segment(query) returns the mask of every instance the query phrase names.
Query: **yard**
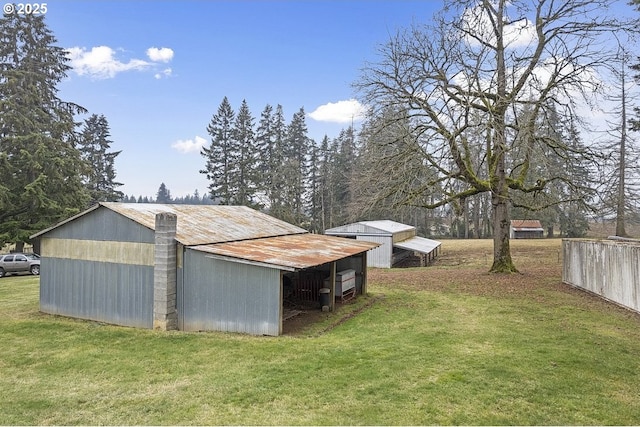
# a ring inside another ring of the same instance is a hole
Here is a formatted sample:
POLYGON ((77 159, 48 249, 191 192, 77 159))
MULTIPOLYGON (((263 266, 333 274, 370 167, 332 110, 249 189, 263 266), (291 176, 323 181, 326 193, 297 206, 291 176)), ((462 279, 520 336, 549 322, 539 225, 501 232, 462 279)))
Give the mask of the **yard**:
POLYGON ((445 240, 437 263, 427 268, 369 270, 369 296, 340 307, 336 313, 315 313, 285 327, 287 335, 276 338, 217 333, 154 332, 50 316, 38 312, 38 278, 29 276, 0 279, 0 425, 105 424, 230 424, 309 425, 358 424, 413 425, 417 424, 566 425, 636 425, 640 423, 640 316, 561 283, 560 240, 512 240, 512 252, 521 273, 503 277, 488 274, 492 252, 490 240, 445 240))

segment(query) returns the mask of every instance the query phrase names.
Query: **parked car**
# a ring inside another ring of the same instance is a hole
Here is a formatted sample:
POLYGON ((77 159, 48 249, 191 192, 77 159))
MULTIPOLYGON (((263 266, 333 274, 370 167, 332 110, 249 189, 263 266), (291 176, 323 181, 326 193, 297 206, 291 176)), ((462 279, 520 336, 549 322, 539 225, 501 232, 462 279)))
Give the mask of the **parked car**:
POLYGON ((0 278, 6 275, 12 274, 29 273, 36 275, 40 275, 40 256, 32 253, 13 253, 9 254, 0 255, 0 278))

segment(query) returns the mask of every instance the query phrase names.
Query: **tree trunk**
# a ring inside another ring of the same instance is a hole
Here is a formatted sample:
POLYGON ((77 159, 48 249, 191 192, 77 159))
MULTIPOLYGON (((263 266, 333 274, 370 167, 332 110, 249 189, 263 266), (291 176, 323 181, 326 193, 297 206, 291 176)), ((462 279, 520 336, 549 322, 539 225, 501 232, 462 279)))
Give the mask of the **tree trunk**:
POLYGON ((505 117, 508 108, 506 82, 505 47, 503 37, 505 24, 502 18, 506 1, 502 0, 498 4, 497 16, 501 18, 497 22, 496 37, 496 60, 498 107, 493 118, 494 141, 494 175, 492 179, 492 194, 494 254, 494 260, 490 272, 501 273, 517 272, 510 253, 510 219, 509 210, 510 196, 506 178, 505 158, 507 150, 505 117))
POLYGON ((498 192, 494 192, 492 196, 494 234, 493 232, 494 254, 494 259, 490 272, 499 273, 507 273, 518 272, 513 262, 510 251, 510 224, 508 206, 508 199, 498 192))
POLYGON ((461 202, 462 207, 463 211, 463 217, 464 237, 465 239, 469 239, 469 217, 468 206, 468 202, 467 198, 463 198, 461 202))
POLYGON ((621 90, 622 88, 621 125, 621 135, 619 153, 620 157, 619 162, 619 176, 617 201, 616 212, 616 236, 625 237, 627 236, 625 225, 625 195, 626 185, 625 181, 626 163, 626 99, 624 73, 624 58, 623 61, 623 68, 621 90))
POLYGON ((496 173, 493 186, 492 196, 493 229, 494 257, 493 264, 489 272, 497 273, 508 273, 517 272, 510 253, 510 237, 509 190, 506 181, 504 150, 500 150, 500 154, 498 154, 496 173))
POLYGON ((473 218, 475 238, 480 240, 481 236, 480 215, 480 211, 481 195, 474 197, 473 210, 473 215, 472 213, 473 218))
POLYGON ((492 235, 493 233, 491 217, 491 210, 490 201, 488 196, 483 194, 482 196, 483 200, 483 208, 482 206, 483 218, 482 220, 483 224, 483 238, 485 238, 492 235))

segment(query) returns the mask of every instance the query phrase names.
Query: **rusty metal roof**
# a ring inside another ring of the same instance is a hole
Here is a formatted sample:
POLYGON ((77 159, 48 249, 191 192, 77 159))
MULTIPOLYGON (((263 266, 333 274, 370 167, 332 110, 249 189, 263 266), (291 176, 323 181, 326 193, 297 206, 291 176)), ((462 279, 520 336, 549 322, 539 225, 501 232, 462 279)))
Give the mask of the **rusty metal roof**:
POLYGON ((290 224, 245 206, 194 205, 108 202, 103 202, 83 212, 36 234, 31 237, 36 237, 101 207, 114 211, 152 230, 155 229, 155 215, 164 212, 177 214, 177 227, 176 240, 186 246, 225 242, 293 234, 308 233, 305 229, 290 224))
POLYGON ((118 203, 100 203, 104 206, 152 229, 155 229, 155 215, 164 212, 177 214, 177 227, 176 240, 187 246, 214 243, 244 240, 292 234, 307 233, 306 230, 270 216, 245 206, 201 205, 119 203, 118 203))
POLYGON ((514 230, 519 231, 537 231, 541 230, 544 231, 541 224, 540 220, 511 220, 511 226, 514 230))
POLYGON ((380 244, 339 237, 307 233, 234 242, 195 246, 191 248, 200 251, 205 252, 217 257, 227 258, 238 260, 290 270, 304 269, 320 265, 364 252, 381 245, 380 244))

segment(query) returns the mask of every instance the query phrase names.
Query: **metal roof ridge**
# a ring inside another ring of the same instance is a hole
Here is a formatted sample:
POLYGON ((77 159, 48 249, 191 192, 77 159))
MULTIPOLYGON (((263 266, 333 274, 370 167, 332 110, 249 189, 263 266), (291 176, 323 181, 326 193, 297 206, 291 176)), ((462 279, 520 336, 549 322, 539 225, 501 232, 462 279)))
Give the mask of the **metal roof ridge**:
POLYGON ((315 234, 308 231, 303 232, 282 234, 249 238, 233 240, 229 241, 222 241, 206 243, 200 243, 189 245, 183 245, 186 247, 193 247, 215 245, 220 245, 224 244, 241 242, 262 240, 271 238, 289 236, 296 235, 311 234, 315 234))

